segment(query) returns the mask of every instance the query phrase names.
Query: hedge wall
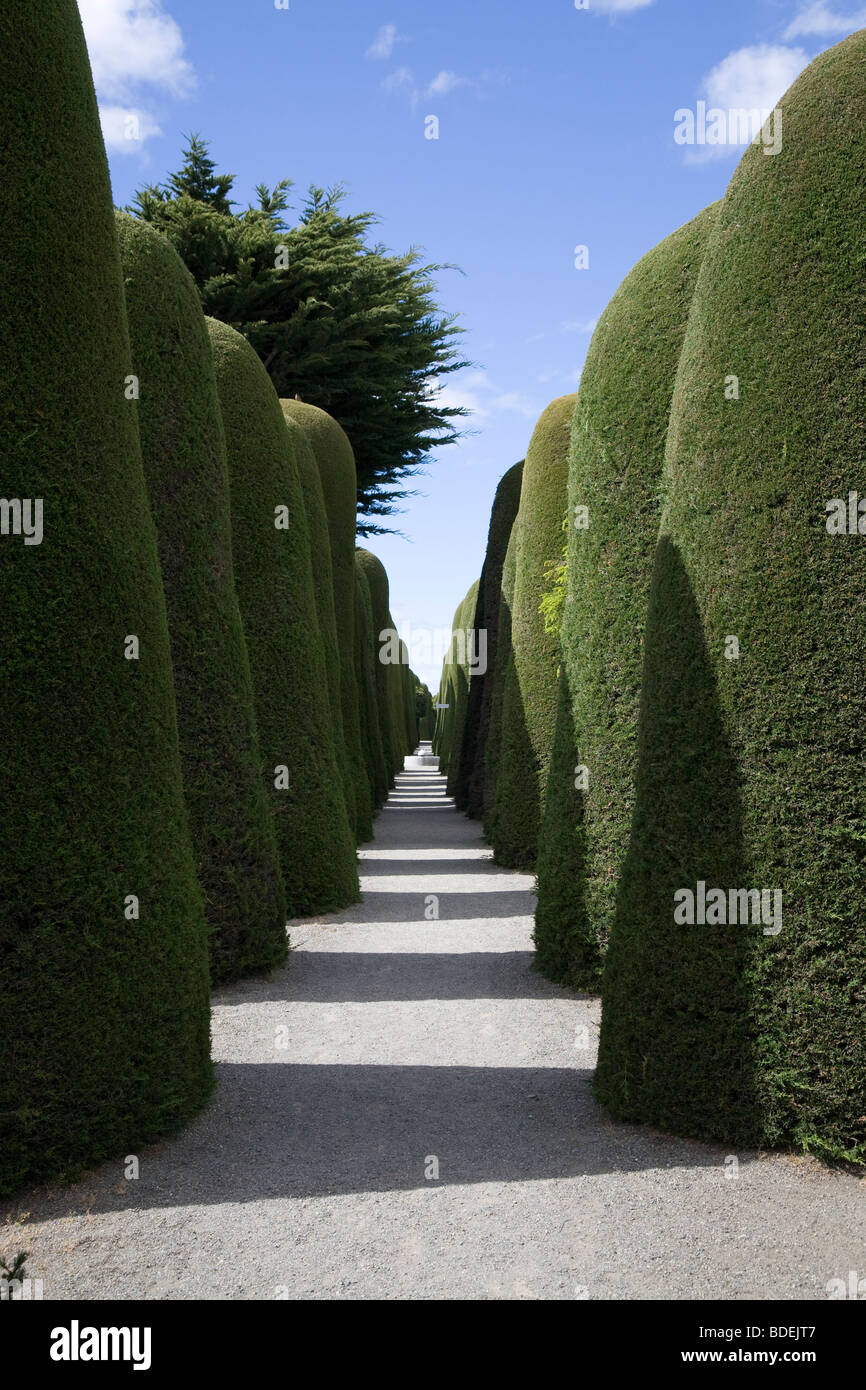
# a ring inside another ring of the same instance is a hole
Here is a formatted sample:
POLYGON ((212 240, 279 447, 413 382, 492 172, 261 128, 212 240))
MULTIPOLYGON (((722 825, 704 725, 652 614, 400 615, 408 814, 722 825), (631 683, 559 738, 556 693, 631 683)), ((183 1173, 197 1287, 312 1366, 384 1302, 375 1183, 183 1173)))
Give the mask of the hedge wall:
POLYGON ((561 705, 540 835, 535 940, 537 965, 550 978, 579 989, 597 989, 616 906, 616 885, 628 845, 633 804, 643 643, 651 576, 659 523, 659 494, 670 405, 695 282, 718 209, 717 203, 648 253, 627 276, 601 317, 585 361, 573 423, 569 463, 568 590, 561 623, 561 705), (576 507, 587 508, 588 526, 578 529, 576 507), (586 788, 575 788, 577 768, 585 769, 586 788))
POLYGON ((270 793, 290 916, 301 916, 332 910, 359 899, 355 850, 342 787, 328 693, 326 665, 315 600, 308 525, 297 460, 279 402, 264 368, 248 342, 230 326, 208 319, 226 440, 231 496, 232 536, 238 596, 249 649, 265 781, 270 793))
POLYGON ((3 852, 0 861, 0 987, 4 1061, 0 1071, 0 1191, 75 1174, 83 1165, 131 1151, 183 1123, 204 1104, 211 1087, 207 934, 183 799, 168 631, 154 527, 147 500, 134 403, 124 395, 132 369, 108 171, 82 27, 74 0, 56 0, 49 21, 41 6, 8 0, 0 13, 0 159, 4 212, 0 225, 0 436, 3 442, 3 496, 23 503, 20 521, 29 529, 0 539, 0 586, 3 602, 0 697, 3 785, 3 852))
POLYGON ((573 393, 556 399, 543 412, 533 434, 523 469, 520 505, 514 528, 516 538, 513 611, 511 617, 511 659, 505 672, 492 844, 498 862, 517 869, 530 869, 535 866, 539 825, 555 729, 559 660, 559 637, 546 630, 540 605, 547 586, 549 567, 561 557, 567 494, 568 448, 576 397, 573 393))
POLYGON ((481 819, 486 811, 484 769, 497 655, 497 646, 503 565, 508 543, 519 506, 523 467, 523 460, 508 470, 498 484, 491 513, 486 553, 481 575, 474 624, 477 631, 486 635, 487 651, 486 670, 473 675, 469 684, 469 694, 458 778, 455 789, 455 804, 471 817, 481 819))
POLYGON ((664 515, 650 598, 634 829, 608 958, 597 1093, 616 1114, 727 1143, 793 1144, 829 1157, 866 1158, 863 1080, 866 1070, 866 938, 861 921, 866 824, 863 634, 866 623, 866 556, 861 535, 829 533, 827 503, 866 493, 866 283, 863 276, 863 208, 866 201, 866 32, 820 55, 783 98, 783 149, 772 157, 750 146, 732 180, 701 269, 674 394, 666 457, 664 515), (674 918, 675 892, 722 888, 782 893, 781 920, 772 895, 760 924, 679 926, 674 918))
POLYGON ((138 414, 144 470, 156 529, 169 624, 185 798, 210 934, 211 979, 215 984, 274 967, 286 957, 286 907, 271 810, 263 783, 248 656, 235 589, 225 443, 208 333, 195 283, 172 245, 154 229, 122 212, 116 216, 134 372, 140 380, 138 414))
POLYGON ((330 532, 335 612, 340 663, 343 730, 348 764, 352 779, 351 803, 354 807, 355 838, 359 843, 372 837, 372 801, 361 740, 359 698, 355 673, 355 543, 357 483, 354 457, 349 439, 337 422, 323 410, 302 401, 283 401, 283 408, 303 429, 313 450, 321 479, 330 532))

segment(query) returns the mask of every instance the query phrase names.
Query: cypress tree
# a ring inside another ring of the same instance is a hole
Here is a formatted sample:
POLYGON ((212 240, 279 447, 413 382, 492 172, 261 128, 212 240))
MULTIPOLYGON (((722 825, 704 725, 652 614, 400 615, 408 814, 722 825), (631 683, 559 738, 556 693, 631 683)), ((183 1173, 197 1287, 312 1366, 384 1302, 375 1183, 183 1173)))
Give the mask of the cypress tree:
POLYGON ((0 423, 4 500, 14 528, 0 539, 0 587, 4 596, 0 680, 4 836, 0 875, 0 1005, 4 1034, 0 1089, 0 1191, 73 1174, 86 1164, 127 1151, 179 1126, 201 1107, 211 1090, 207 934, 183 799, 168 633, 154 527, 148 506, 134 405, 127 397, 132 369, 108 171, 82 27, 74 0, 57 0, 50 17, 25 0, 8 0, 0 14, 0 124, 2 128, 0 423))
POLYGON ((225 429, 231 499, 232 535, 238 597, 248 643, 265 780, 269 789, 290 916, 303 916, 336 909, 358 899, 356 856, 343 795, 328 696, 327 672, 315 600, 308 525, 297 461, 278 398, 261 363, 245 339, 228 326, 208 318, 221 410, 225 429))
POLYGON ((355 672, 355 572, 356 482, 354 458, 348 437, 336 421, 323 410, 295 399, 283 402, 283 408, 302 428, 312 448, 320 474, 330 534, 334 598, 340 666, 343 729, 352 788, 349 799, 354 808, 354 831, 358 843, 372 838, 372 801, 361 741, 359 697, 355 672))
POLYGON ((581 378, 569 459, 568 596, 562 612, 560 702, 538 854, 538 900, 535 929, 536 963, 549 977, 578 989, 596 989, 615 911, 617 880, 628 845, 633 804, 643 640, 660 511, 659 495, 670 404, 690 306, 705 247, 719 208, 715 204, 648 253, 627 276, 604 312, 593 337, 581 378))
POLYGON ((487 547, 480 580, 474 627, 486 642, 486 667, 472 676, 469 685, 469 694, 459 776, 455 790, 455 804, 471 817, 481 819, 484 813, 484 760, 490 721, 494 672, 497 660, 497 646, 503 565, 508 542, 519 506, 523 461, 508 470, 498 484, 491 513, 487 547))
POLYGON ((377 809, 383 805, 389 789, 380 723, 376 673, 378 645, 374 635, 373 613, 369 582, 358 551, 356 554, 356 676, 360 699, 361 733, 373 804, 377 809))
POLYGON ((286 908, 272 816, 263 783, 248 656, 235 590, 225 444, 208 333, 195 284, 171 244, 152 228, 118 212, 117 226, 134 368, 140 393, 138 412, 144 470, 156 529, 168 614, 185 798, 210 934, 211 980, 216 983, 272 968, 286 958, 286 908))
POLYGON ((514 528, 516 539, 513 613, 511 623, 511 655, 504 681, 493 844, 497 861, 512 868, 531 869, 535 865, 539 825, 555 731, 559 669, 559 643, 557 635, 546 630, 541 604, 550 567, 562 550, 562 526, 566 508, 569 439, 576 398, 573 394, 558 398, 547 407, 536 426, 523 468, 520 505, 514 528))
POLYGON ((833 498, 847 518, 849 494, 865 495, 866 290, 862 276, 866 31, 819 55, 782 100, 784 139, 777 155, 750 146, 732 179, 700 271, 674 393, 665 462, 663 519, 649 603, 634 825, 607 962, 597 1093, 614 1114, 725 1143, 791 1144, 822 1155, 862 1161, 866 1157, 864 992, 866 940, 862 927, 863 846, 866 803, 862 636, 866 622, 866 554, 860 534, 833 534, 833 498), (757 889, 762 916, 743 898, 757 889), (702 923, 700 884, 710 902, 702 923))
POLYGON ((326 666, 329 705, 343 793, 351 826, 355 820, 355 784, 348 757, 343 720, 341 685, 341 665, 334 597, 334 587, 329 524, 321 478, 313 451, 306 434, 295 418, 287 401, 281 401, 286 427, 289 433, 297 462, 308 526, 315 601, 326 666))

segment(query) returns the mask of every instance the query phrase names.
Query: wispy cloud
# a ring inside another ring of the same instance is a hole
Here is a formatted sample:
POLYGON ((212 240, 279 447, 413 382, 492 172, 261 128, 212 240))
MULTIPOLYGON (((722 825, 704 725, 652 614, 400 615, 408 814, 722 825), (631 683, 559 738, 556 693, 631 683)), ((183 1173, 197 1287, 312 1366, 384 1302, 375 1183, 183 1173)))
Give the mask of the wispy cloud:
POLYGON ((149 88, 179 99, 189 95, 195 86, 195 73, 184 53, 184 40, 179 25, 162 7, 161 0, 78 0, 98 98, 104 137, 108 148, 127 153, 140 151, 145 140, 160 132, 155 118, 142 102, 141 88, 149 88))
POLYGON ((396 45, 407 41, 405 37, 399 34, 395 24, 386 24, 380 28, 375 38, 366 51, 366 57, 375 60, 389 60, 396 45))
POLYGON ((519 390, 503 390, 482 370, 472 369, 440 383, 436 395, 436 405, 451 407, 461 406, 469 410, 476 423, 487 421, 492 415, 503 412, 516 414, 528 419, 536 420, 544 407, 519 390))
POLYGON ((784 36, 786 40, 807 36, 832 37, 843 37, 866 26, 866 8, 862 7, 852 14, 847 16, 836 13, 825 0, 814 0, 803 7, 787 27, 784 36))
POLYGON ((615 14, 632 12, 650 6, 655 0, 590 0, 589 5, 590 11, 615 14))
POLYGON ((587 320, 573 320, 561 322, 561 333, 568 333, 591 334, 595 329, 598 323, 598 317, 587 320))
POLYGON ((407 91, 414 108, 422 100, 442 99, 459 89, 470 89, 480 96, 494 86, 503 86, 508 80, 507 74, 485 70, 478 78, 467 77, 448 69, 442 69, 427 83, 417 80, 412 69, 402 66, 388 75, 380 84, 384 91, 407 91))

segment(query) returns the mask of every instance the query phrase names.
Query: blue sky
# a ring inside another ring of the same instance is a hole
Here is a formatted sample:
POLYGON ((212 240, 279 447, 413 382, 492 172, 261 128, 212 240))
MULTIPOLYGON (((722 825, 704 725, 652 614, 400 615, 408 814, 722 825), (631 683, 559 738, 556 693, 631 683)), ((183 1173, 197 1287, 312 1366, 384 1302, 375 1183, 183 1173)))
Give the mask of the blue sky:
POLYGON ((404 0, 287 0, 149 0, 80 0, 100 102, 116 203, 125 205, 141 183, 160 180, 179 165, 184 132, 198 130, 209 140, 220 170, 236 173, 235 195, 242 204, 254 198, 254 184, 291 177, 299 199, 308 184, 346 183, 349 208, 379 213, 378 237, 396 251, 419 244, 430 261, 457 263, 463 272, 440 275, 440 303, 465 326, 464 354, 478 365, 442 385, 445 399, 472 407, 471 435, 437 455, 397 524, 408 539, 378 538, 368 543, 390 572, 392 613, 414 646, 414 668, 435 689, 442 657, 435 644, 482 565, 490 508, 498 479, 526 453, 534 422, 552 398, 576 390, 594 323, 631 266, 659 241, 723 193, 743 146, 677 144, 675 114, 705 100, 712 109, 770 109, 813 56, 866 23, 866 5, 839 0, 597 0, 543 0, 441 0, 435 5, 404 0), (574 267, 577 246, 588 247, 588 269, 574 267), (426 138, 430 115, 439 118, 438 139, 426 138))

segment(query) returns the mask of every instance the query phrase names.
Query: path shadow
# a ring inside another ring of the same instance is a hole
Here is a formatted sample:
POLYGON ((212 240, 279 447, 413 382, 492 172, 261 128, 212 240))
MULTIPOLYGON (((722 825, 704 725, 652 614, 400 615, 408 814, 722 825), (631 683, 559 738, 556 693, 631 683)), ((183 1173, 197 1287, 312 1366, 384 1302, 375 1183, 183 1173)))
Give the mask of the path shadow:
POLYGON ((700 1145, 672 1144, 659 1136, 602 1123, 589 1091, 589 1071, 569 1068, 501 1068, 454 1066, 312 1065, 272 1062, 218 1065, 218 1091, 208 1111, 174 1139, 138 1151, 141 1177, 124 1182, 122 1158, 89 1173, 81 1183, 61 1191, 28 1193, 26 1204, 32 1221, 85 1213, 208 1205, 428 1188, 425 1171, 430 1155, 438 1159, 440 1183, 527 1182, 597 1173, 719 1165, 719 1182, 724 1180, 720 1156, 700 1145))
POLYGON ((677 924, 674 919, 675 892, 687 888, 695 892, 699 881, 724 889, 751 887, 743 861, 742 816, 736 760, 726 732, 713 663, 705 645, 704 626, 680 552, 667 536, 658 543, 650 592, 641 698, 635 800, 630 841, 621 876, 603 983, 603 1012, 596 1091, 615 1115, 702 1137, 725 1134, 731 1142, 749 1142, 754 1102, 747 1031, 748 965, 761 935, 761 925, 677 924))
POLYGON ((243 994, 213 1000, 217 1008, 246 1007, 257 1002, 322 1002, 326 1003, 444 1000, 548 998, 541 983, 529 972, 533 953, 523 950, 460 953, 311 951, 301 949, 293 955, 291 968, 270 979, 251 981, 243 994))

